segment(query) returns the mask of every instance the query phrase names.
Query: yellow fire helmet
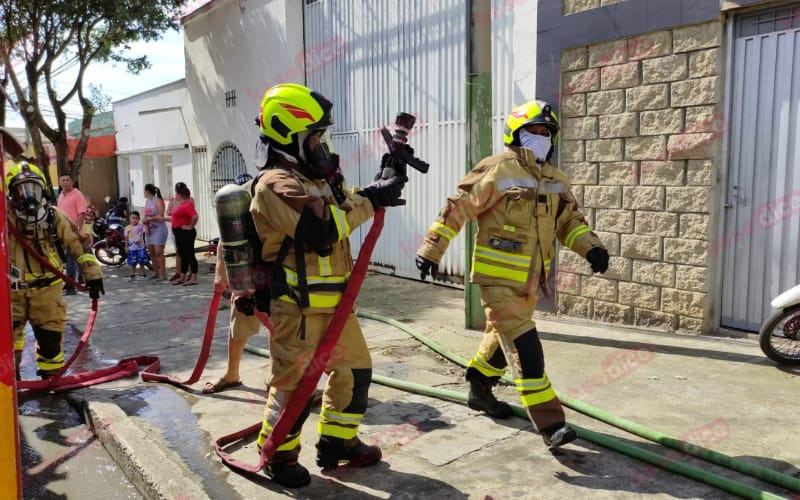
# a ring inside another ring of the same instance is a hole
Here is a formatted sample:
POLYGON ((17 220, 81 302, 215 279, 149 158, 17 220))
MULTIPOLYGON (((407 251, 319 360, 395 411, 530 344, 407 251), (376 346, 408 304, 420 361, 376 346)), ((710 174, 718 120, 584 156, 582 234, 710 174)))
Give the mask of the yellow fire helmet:
POLYGON ((504 144, 507 146, 519 146, 519 130, 528 125, 537 124, 541 124, 547 126, 551 132, 551 142, 555 146, 560 128, 557 117, 547 102, 540 100, 532 100, 517 107, 509 114, 506 120, 504 132, 504 144))
POLYGON ((5 182, 8 195, 10 196, 16 209, 20 211, 26 211, 33 215, 45 202, 45 196, 47 193, 47 187, 44 175, 38 167, 25 161, 22 161, 14 164, 6 173, 5 182))
POLYGON ((320 94, 302 85, 289 83, 277 85, 267 89, 262 100, 258 120, 261 134, 276 145, 288 146, 295 142, 296 136, 301 132, 319 129, 325 129, 333 124, 331 114, 332 102, 320 94))

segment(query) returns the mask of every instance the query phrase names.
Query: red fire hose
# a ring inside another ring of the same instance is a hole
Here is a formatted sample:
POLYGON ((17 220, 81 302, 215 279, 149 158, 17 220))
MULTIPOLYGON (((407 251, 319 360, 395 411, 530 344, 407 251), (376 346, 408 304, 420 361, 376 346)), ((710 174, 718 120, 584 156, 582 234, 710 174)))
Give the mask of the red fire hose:
POLYGON ((262 424, 258 423, 236 432, 216 439, 215 450, 225 464, 243 474, 255 475, 260 472, 284 440, 313 393, 344 327, 349 316, 352 312, 355 301, 366 274, 372 252, 383 227, 385 210, 380 207, 375 213, 371 227, 363 243, 353 270, 347 284, 341 300, 334 313, 332 320, 295 392, 281 412, 278 419, 267 440, 262 447, 258 465, 252 466, 235 459, 229 454, 223 451, 224 446, 258 432, 262 424))
MULTIPOLYGON (((137 374, 141 365, 145 366, 145 371, 151 371, 158 370, 158 357, 143 356, 123 359, 114 366, 87 372, 65 376, 64 374, 78 357, 85 346, 92 332, 98 311, 98 300, 93 298, 90 314, 82 336, 75 350, 62 368, 51 378, 44 380, 28 380, 18 381, 17 385, 18 389, 24 389, 20 394, 26 394, 38 391, 59 392, 98 384, 132 375, 137 374)), ((87 288, 64 274, 50 262, 33 249, 14 226, 9 224, 7 228, 24 249, 31 256, 45 268, 77 289, 85 291, 87 288)))

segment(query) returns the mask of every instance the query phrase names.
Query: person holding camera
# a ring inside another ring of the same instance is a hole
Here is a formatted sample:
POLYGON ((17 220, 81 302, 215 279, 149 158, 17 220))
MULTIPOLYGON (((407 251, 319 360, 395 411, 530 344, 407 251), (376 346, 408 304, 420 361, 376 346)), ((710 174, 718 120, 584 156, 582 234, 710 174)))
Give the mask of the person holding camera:
MULTIPOLYGON (((266 441, 282 410, 296 389, 329 325, 353 267, 349 238, 351 231, 371 218, 377 208, 402 205, 401 192, 407 179, 404 175, 376 181, 369 186, 348 191, 343 184, 337 156, 332 150, 327 130, 333 123, 331 113, 333 103, 317 92, 298 84, 279 84, 265 91, 257 121, 261 134, 256 147, 256 166, 269 166, 257 180, 250 211, 262 246, 260 256, 272 269, 269 287, 264 282, 256 291, 256 306, 269 312, 274 329, 269 340, 271 357, 268 380, 270 387, 261 431, 258 438, 259 447, 266 441)), ((372 371, 371 358, 355 314, 351 312, 326 368, 329 373, 318 423, 317 464, 324 470, 336 468, 341 461, 357 467, 376 464, 382 456, 379 448, 362 443, 358 436, 359 425, 366 410, 372 371)), ((311 482, 308 470, 297 462, 300 446, 300 434, 311 405, 310 401, 264 470, 275 481, 287 487, 301 487, 311 482)))
POLYGON ((604 273, 608 269, 609 256, 601 241, 590 229, 571 191, 568 176, 549 163, 560 129, 557 117, 546 102, 535 99, 516 108, 507 117, 504 138, 507 152, 483 159, 459 182, 457 194, 449 197, 438 218, 429 229, 417 253, 416 264, 423 280, 430 274, 435 278, 440 261, 449 244, 464 224, 473 219, 478 221, 473 257, 471 281, 479 285, 487 319, 484 336, 476 355, 469 361, 466 377, 470 384, 468 403, 470 408, 484 411, 496 418, 508 418, 511 414, 510 405, 497 400, 491 390, 510 365, 517 390, 531 420, 549 447, 558 447, 575 439, 578 435, 565 421, 564 411, 545 372, 544 353, 532 316, 535 309, 540 288, 547 289, 556 240, 588 260, 594 272, 604 273))

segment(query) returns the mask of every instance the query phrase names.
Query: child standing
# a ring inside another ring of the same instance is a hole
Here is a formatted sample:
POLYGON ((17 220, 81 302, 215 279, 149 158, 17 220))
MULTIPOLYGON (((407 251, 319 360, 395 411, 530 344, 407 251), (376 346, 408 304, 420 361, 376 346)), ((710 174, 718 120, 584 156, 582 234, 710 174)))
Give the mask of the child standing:
POLYGON ((135 277, 136 264, 141 265, 142 277, 146 278, 146 264, 148 260, 145 248, 145 239, 144 241, 145 228, 144 224, 140 224, 140 215, 138 211, 132 211, 130 214, 130 223, 125 229, 125 239, 127 255, 127 262, 131 269, 129 281, 133 281, 135 277))

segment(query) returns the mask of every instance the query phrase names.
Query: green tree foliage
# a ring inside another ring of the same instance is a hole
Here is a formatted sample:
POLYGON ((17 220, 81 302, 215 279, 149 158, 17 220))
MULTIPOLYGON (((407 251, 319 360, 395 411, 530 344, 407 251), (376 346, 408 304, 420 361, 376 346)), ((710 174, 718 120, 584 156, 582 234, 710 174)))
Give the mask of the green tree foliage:
POLYGON ((43 165, 49 163, 42 141, 43 135, 55 146, 58 171, 70 171, 73 177, 77 178, 88 142, 91 119, 97 108, 91 94, 87 96, 84 75, 90 63, 112 61, 124 64, 128 71, 135 74, 149 67, 147 56, 135 57, 127 55, 132 42, 158 40, 166 29, 178 29, 178 20, 184 0, 0 0, 0 58, 21 115, 30 131, 36 155, 43 165), (76 96, 82 107, 82 133, 73 158, 69 158, 67 139, 67 116, 63 107, 76 96), (78 73, 63 92, 56 91, 54 78, 58 73, 61 84, 64 65, 75 65, 78 73), (41 111, 46 106, 53 110, 55 123, 49 123, 41 111))

